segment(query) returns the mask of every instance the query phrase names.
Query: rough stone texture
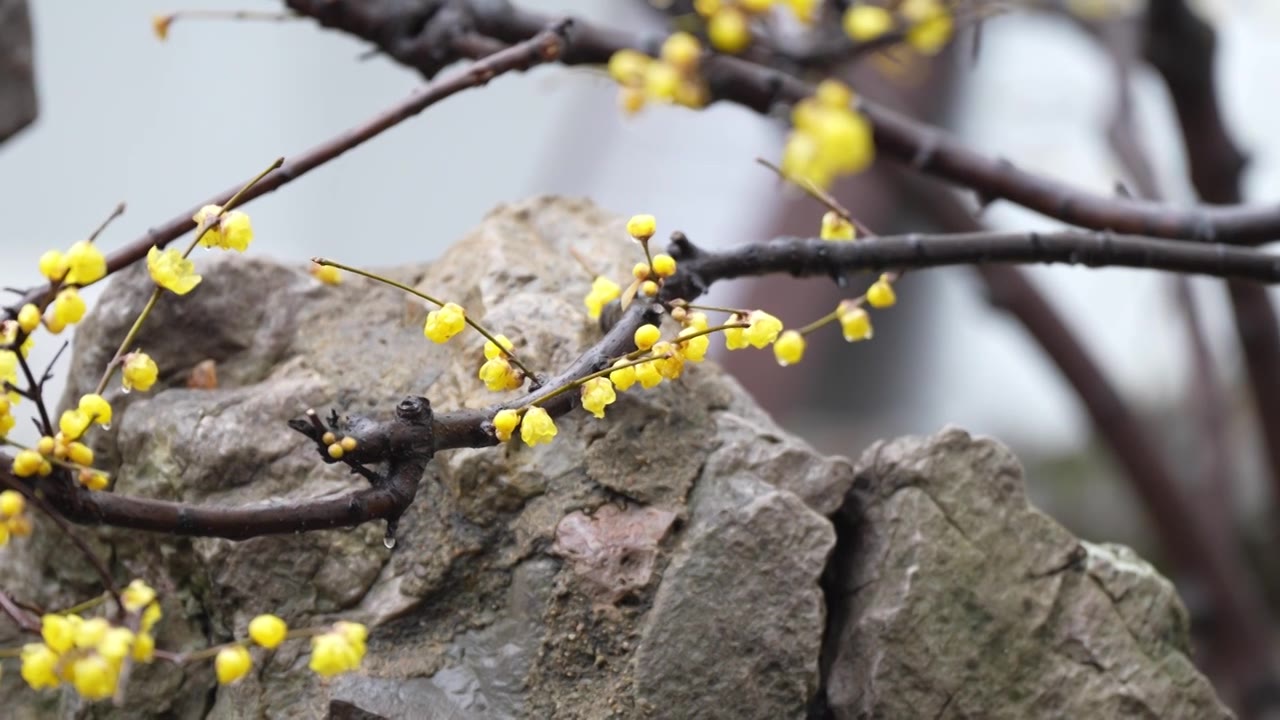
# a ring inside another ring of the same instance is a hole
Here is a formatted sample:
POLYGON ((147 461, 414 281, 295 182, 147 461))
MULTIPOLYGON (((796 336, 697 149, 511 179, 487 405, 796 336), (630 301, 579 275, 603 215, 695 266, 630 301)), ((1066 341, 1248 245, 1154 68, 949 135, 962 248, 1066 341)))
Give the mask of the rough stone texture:
POLYGON ((27 0, 0 0, 0 144, 35 120, 38 108, 33 63, 32 35, 27 0))
POLYGON ((831 568, 833 630, 828 642, 828 699, 835 718, 1231 718, 1187 657, 1187 616, 1170 583, 1125 547, 1083 543, 1027 503, 1020 465, 1007 449, 990 440, 973 439, 960 430, 947 430, 931 438, 906 438, 874 445, 861 458, 850 503, 840 513, 841 541, 831 568))
MULTIPOLYGON (((122 709, 103 703, 81 710, 69 695, 29 692, 14 671, 0 676, 5 718, 85 717, 140 718, 734 718, 857 718, 1222 717, 1226 714, 1186 658, 1186 618, 1168 583, 1123 548, 1085 545, 1026 505, 1019 468, 1006 449, 953 431, 928 440, 901 440, 869 450, 857 475, 847 459, 821 456, 776 426, 735 383, 708 362, 653 390, 625 392, 602 421, 580 412, 563 417, 554 444, 451 451, 433 462, 390 550, 382 545, 383 525, 250 540, 180 539, 107 529, 84 532, 124 579, 146 577, 165 598, 159 646, 181 652, 243 635, 249 618, 269 610, 302 627, 347 617, 373 626, 362 670, 322 684, 307 669, 306 644, 289 642, 270 654, 255 649, 256 670, 234 686, 218 688, 208 664, 138 667, 122 709)), ((344 491, 365 481, 314 461, 314 450, 284 424, 307 408, 385 414, 405 394, 426 394, 439 409, 487 405, 495 398, 476 380, 483 340, 469 332, 440 347, 421 337, 426 308, 396 291, 351 277, 338 288, 319 285, 302 270, 248 256, 201 252, 205 282, 187 298, 163 297, 138 341, 163 368, 161 383, 150 393, 113 396, 118 420, 92 437, 120 492, 209 504, 271 503, 344 491), (187 388, 193 367, 216 363, 219 387, 187 388)), ((580 304, 590 282, 567 257, 573 246, 614 276, 625 276, 636 252, 618 220, 581 201, 538 199, 500 209, 435 263, 390 270, 395 278, 457 301, 487 325, 510 336, 539 370, 559 368, 600 335, 580 304)), ((0 553, 5 588, 43 607, 61 607, 97 593, 94 576, 64 539, 41 524, 35 536, 0 553)), ((144 269, 115 278, 78 334, 67 387, 68 400, 90 389, 152 289, 144 269)), ((21 642, 0 622, 0 646, 21 642)))
MULTIPOLYGON (((563 418, 554 444, 451 451, 433 461, 391 551, 382 545, 383 525, 245 541, 187 540, 105 529, 87 533, 114 561, 121 578, 144 576, 166 597, 159 646, 180 652, 242 634, 253 615, 271 610, 298 626, 349 617, 374 626, 362 671, 322 684, 306 668, 306 644, 289 642, 271 654, 255 650, 256 670, 235 686, 217 688, 207 663, 178 671, 161 664, 138 668, 124 708, 92 705, 90 717, 281 718, 727 717, 798 718, 819 687, 818 658, 825 619, 820 578, 835 536, 826 518, 854 481, 849 460, 820 456, 759 412, 739 386, 710 364, 690 367, 678 382, 624 394, 601 421, 580 412, 563 418), (710 656, 707 650, 730 640, 734 650, 710 656)), ((116 472, 117 492, 211 504, 269 503, 339 492, 365 482, 314 460, 314 451, 284 423, 307 408, 386 414, 404 394, 426 394, 438 409, 488 405, 496 398, 476 379, 483 340, 469 331, 440 347, 421 337, 426 308, 401 293, 352 277, 336 288, 319 285, 301 269, 259 259, 271 239, 263 236, 249 255, 198 251, 204 282, 189 297, 164 296, 138 341, 162 366, 161 382, 151 393, 113 396, 117 417, 109 432, 94 431, 95 450, 116 472), (191 368, 210 360, 217 364, 218 388, 188 389, 191 368)), ((636 250, 619 220, 582 201, 539 199, 499 209, 435 263, 389 270, 395 278, 457 301, 488 326, 511 337, 539 370, 559 368, 600 336, 581 303, 591 281, 568 256, 574 246, 615 277, 626 277, 636 250)), ((0 577, 23 598, 54 608, 95 593, 93 576, 56 535, 42 531, 0 554, 0 577)), ((88 392, 151 290, 144 269, 134 269, 113 280, 77 335, 66 398, 88 392)), ((21 690, 17 672, 3 673, 0 696, 19 700, 6 717, 55 717, 60 695, 21 690)))

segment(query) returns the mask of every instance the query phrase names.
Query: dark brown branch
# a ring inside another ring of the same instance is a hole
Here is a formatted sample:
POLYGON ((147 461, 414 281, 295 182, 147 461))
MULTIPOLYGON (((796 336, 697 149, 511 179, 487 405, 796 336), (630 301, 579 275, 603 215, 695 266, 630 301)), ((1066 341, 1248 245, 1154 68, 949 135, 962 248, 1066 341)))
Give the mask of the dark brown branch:
POLYGON ((741 246, 723 252, 706 254, 688 269, 708 284, 723 279, 783 272, 798 276, 806 276, 889 268, 923 268, 953 265, 997 263, 1045 263, 1076 264, 1094 267, 1132 267, 1245 279, 1267 283, 1280 282, 1280 256, 1248 248, 1184 243, 1170 240, 1113 235, 1105 232, 1081 231, 1052 232, 982 232, 927 235, 883 236, 852 242, 832 242, 815 239, 783 238, 768 242, 741 246))
MULTIPOLYGON (((1060 181, 1024 171, 1004 160, 985 156, 968 148, 944 132, 862 98, 860 108, 873 125, 877 151, 908 166, 975 191, 986 202, 1003 199, 1074 225, 1126 234, 1241 244, 1260 244, 1280 237, 1280 204, 1182 207, 1151 201, 1090 193, 1060 181)), ((448 37, 461 31, 481 33, 508 43, 524 41, 545 27, 549 17, 502 3, 467 0, 286 0, 286 4, 297 12, 317 18, 322 24, 366 39, 402 63, 430 77, 446 64, 449 45, 427 42, 432 37, 448 37)), ((713 99, 734 102, 765 114, 779 103, 793 103, 812 94, 814 87, 790 75, 746 60, 712 53, 704 59, 703 68, 713 99)), ((617 49, 634 48, 654 53, 663 38, 621 31, 576 21, 573 46, 558 59, 565 64, 604 64, 617 49)))
MULTIPOLYGON (((1180 0, 1168 0, 1149 7, 1146 55, 1166 84, 1176 110, 1193 186, 1203 200, 1213 203, 1235 203, 1241 201, 1242 172, 1248 160, 1232 139, 1220 111, 1214 75, 1216 40, 1213 30, 1180 0)), ((1227 285, 1235 323, 1258 417, 1274 497, 1280 497, 1280 372, 1280 318, 1265 289, 1233 281, 1227 285)))
POLYGON ((42 626, 39 618, 33 613, 23 608, 6 593, 0 589, 0 610, 10 617, 17 626, 25 632, 39 634, 42 626))
POLYGON ((1255 661, 1253 668, 1235 668, 1257 673, 1267 672, 1269 649, 1266 615, 1254 583, 1238 557, 1210 527, 1143 430, 1142 425, 1076 337, 1023 274, 1014 268, 978 268, 990 291, 993 303, 1017 317, 1077 392, 1099 431, 1130 479, 1172 560, 1201 580, 1211 598, 1224 641, 1234 648, 1237 656, 1255 661))

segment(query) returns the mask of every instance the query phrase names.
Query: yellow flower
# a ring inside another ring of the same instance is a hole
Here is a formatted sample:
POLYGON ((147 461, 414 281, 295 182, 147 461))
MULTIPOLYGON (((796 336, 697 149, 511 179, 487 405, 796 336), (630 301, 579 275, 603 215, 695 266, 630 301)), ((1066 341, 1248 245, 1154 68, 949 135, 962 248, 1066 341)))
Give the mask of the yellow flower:
POLYGON ((732 54, 736 54, 744 50, 751 43, 751 33, 746 15, 734 7, 722 7, 712 14, 709 21, 707 30, 709 39, 713 47, 721 51, 732 54))
POLYGON ((874 40, 893 30, 894 26, 894 18, 888 10, 880 6, 860 4, 849 8, 843 17, 843 29, 850 38, 857 42, 866 42, 874 40))
POLYGON ((143 633, 149 632, 162 617, 162 611, 159 603, 153 601, 147 605, 142 615, 140 628, 143 633))
POLYGON ((608 61, 608 72, 615 81, 623 85, 635 86, 642 82, 646 69, 653 59, 641 52, 631 49, 625 49, 615 52, 608 61))
POLYGON ((358 668, 362 653, 358 652, 347 637, 337 632, 330 632, 312 637, 312 655, 309 664, 310 669, 323 677, 328 677, 358 668))
POLYGON ((748 315, 749 326, 744 333, 745 340, 755 348, 760 349, 774 342, 784 327, 779 319, 772 315, 763 311, 757 310, 748 315))
POLYGON ((506 442, 510 440, 515 429, 520 423, 520 414, 516 410, 510 409, 502 409, 493 417, 493 422, 495 430, 495 435, 500 442, 506 442))
POLYGON ((842 217, 834 211, 828 211, 823 216, 821 225, 820 236, 823 240, 839 241, 852 240, 856 238, 856 231, 852 223, 842 217))
POLYGON ((647 280, 641 284, 640 289, 641 294, 651 297, 657 295, 659 287, 655 281, 647 280))
POLYGON ((121 593, 121 599, 126 609, 130 612, 136 612, 148 606, 156 600, 156 591, 141 579, 134 579, 121 593))
POLYGON ((25 508, 25 499, 23 495, 15 490, 6 490, 0 493, 0 518, 11 518, 20 515, 25 508))
POLYGON ((21 676, 31 688, 36 690, 59 687, 60 683, 57 671, 60 658, 58 653, 43 643, 31 643, 23 646, 21 653, 21 676))
POLYGON ((74 629, 74 644, 76 648, 88 649, 97 647, 105 637, 111 626, 105 618, 94 617, 75 624, 74 629))
POLYGON ((642 281, 648 279, 651 270, 649 264, 644 262, 634 264, 632 273, 635 278, 642 281))
POLYGON ((225 213, 219 205, 205 205, 192 218, 198 225, 203 223, 206 228, 199 241, 200 245, 209 248, 219 248, 244 252, 254 238, 250 219, 247 214, 234 210, 225 213))
MULTIPOLYGON (((684 359, 696 363, 704 360, 710 346, 710 337, 704 334, 680 342, 679 351, 684 359)), ((705 328, 690 326, 680 332, 678 339, 699 332, 705 328)))
MULTIPOLYGON (((646 66, 643 86, 646 96, 665 102, 674 101, 681 81, 680 75, 676 68, 664 62, 656 62, 646 66)), ((648 236, 641 237, 632 233, 633 237, 642 241, 647 240, 648 236)), ((628 223, 628 231, 630 231, 630 223, 628 223)))
POLYGON ((114 694, 118 677, 118 671, 107 659, 95 653, 78 658, 73 661, 71 671, 73 684, 78 693, 83 697, 89 700, 98 700, 110 697, 114 694))
POLYGON ((665 254, 654 255, 652 264, 654 273, 659 277, 663 278, 671 276, 676 272, 677 264, 675 260, 672 256, 665 254))
POLYGON ((238 644, 221 649, 217 654, 215 660, 215 670, 219 684, 225 685, 233 682, 244 676, 251 669, 252 661, 249 651, 243 646, 238 644))
MULTIPOLYGON (((745 332, 746 328, 730 327, 723 331, 727 350, 737 350, 746 348, 749 344, 746 339, 745 332)), ((746 321, 742 316, 735 314, 730 316, 728 323, 738 323, 746 321)))
POLYGON ((500 356, 505 356, 503 349, 509 352, 514 348, 513 342, 504 335, 499 334, 493 337, 501 344, 501 348, 492 341, 487 340, 484 346, 484 355, 487 360, 491 360, 500 356))
POLYGON ((248 631, 252 640, 262 647, 273 649, 282 643, 285 639, 288 631, 287 624, 280 618, 271 614, 261 614, 249 622, 248 631))
POLYGON ((118 663, 130 654, 134 641, 134 633, 126 627, 111 627, 96 647, 98 653, 110 661, 118 663))
POLYGON ((313 262, 310 267, 310 272, 316 279, 325 284, 332 285, 340 285, 342 278, 342 274, 340 269, 331 265, 321 265, 313 262))
POLYGON ((534 406, 527 411, 521 423, 521 438, 528 446, 534 446, 540 443, 548 443, 555 437, 558 432, 554 422, 545 409, 534 406))
POLYGON ((646 241, 653 236, 656 231, 656 218, 650 214, 639 214, 631 217, 626 224, 626 229, 629 235, 638 240, 642 241, 646 241))
POLYGON ((78 241, 71 246, 65 256, 68 269, 64 279, 69 284, 84 286, 97 281, 106 275, 107 266, 105 257, 95 245, 87 241, 78 241))
POLYGON ((871 339, 873 335, 873 330, 869 314, 862 307, 842 304, 839 310, 839 319, 845 339, 850 342, 854 342, 871 339))
POLYGON ((57 322, 65 326, 77 323, 82 319, 86 311, 86 305, 75 287, 69 287, 62 290, 57 294, 54 304, 54 317, 57 322))
POLYGON ((367 628, 362 624, 345 621, 339 621, 334 624, 334 631, 349 642, 358 655, 357 660, 363 657, 366 650, 367 628))
POLYGON ((866 292, 866 298, 868 303, 874 308, 880 309, 887 308, 895 304, 896 300, 896 294, 887 276, 882 274, 877 281, 870 286, 866 292))
POLYGON ((77 439, 83 435, 91 423, 90 417, 83 412, 77 409, 63 411, 59 421, 59 428, 62 434, 67 440, 77 439))
POLYGON ((694 8, 696 13, 704 17, 709 17, 722 7, 722 0, 694 0, 694 8))
POLYGON ((644 389, 650 389, 661 383, 663 376, 654 361, 650 361, 634 366, 636 378, 644 389))
POLYGON ((77 465, 86 466, 91 466, 94 459, 94 452, 87 446, 78 442, 72 442, 67 445, 67 458, 77 465))
POLYGON ((582 406, 598 418, 604 418, 606 406, 615 402, 617 398, 613 385, 606 377, 597 377, 583 384, 581 388, 582 406))
POLYGON ((153 636, 148 633, 144 632, 136 636, 133 648, 133 659, 138 662, 149 663, 154 658, 155 641, 153 636))
POLYGON ((775 356, 779 364, 785 367, 800 362, 805 350, 806 342, 804 338, 797 330, 787 330, 780 335, 774 345, 775 356))
POLYGON ((74 615, 63 615, 50 613, 42 616, 41 636, 47 645, 56 652, 61 653, 67 652, 73 647, 77 628, 81 621, 81 617, 74 615))
POLYGON ((78 405, 78 410, 90 418, 90 421, 102 425, 109 425, 112 419, 112 406, 99 394, 87 394, 81 396, 78 405))
POLYGON ((100 472, 85 469, 80 472, 78 476, 78 481, 85 487, 90 490, 97 491, 105 489, 109 483, 108 477, 100 472))
POLYGON ((591 289, 584 300, 590 318, 594 319, 599 318, 604 306, 619 297, 622 291, 618 284, 603 276, 598 276, 594 279, 591 289))
POLYGON ((12 470, 15 475, 19 477, 30 477, 38 472, 44 460, 40 454, 32 450, 25 449, 18 452, 15 456, 12 465, 12 470))
POLYGON ((949 40, 953 31, 953 20, 949 11, 937 0, 905 0, 899 8, 899 13, 913 25, 907 31, 907 41, 918 51, 925 54, 935 54, 943 48, 949 40))
POLYGON ((66 256, 61 251, 55 250, 49 250, 41 255, 38 262, 40 273, 53 282, 61 281, 66 275, 69 268, 66 256))
POLYGON ((35 304, 28 303, 23 305, 18 314, 17 318, 19 326, 23 332, 30 333, 40 325, 41 315, 39 308, 35 304))
MULTIPOLYGON (((611 372, 608 377, 617 390, 625 391, 635 384, 637 381, 635 366, 630 366, 619 369, 616 369, 611 372)), ((614 366, 625 364, 629 361, 624 358, 615 361, 614 366)))
POLYGON ((517 389, 523 384, 523 379, 520 373, 514 369, 503 354, 486 361, 480 369, 478 376, 485 384, 488 389, 494 392, 517 389))
POLYGON ((178 295, 186 295, 201 282, 202 277, 195 272, 194 264, 175 249, 162 250, 154 246, 148 251, 147 260, 148 271, 156 284, 178 295))
POLYGON ((449 301, 438 310, 432 311, 428 314, 424 328, 424 335, 435 343, 445 343, 464 329, 466 325, 464 308, 449 301))
POLYGON ((647 350, 653 347, 660 337, 660 332, 659 328, 652 324, 646 324, 641 326, 635 331, 633 339, 637 348, 641 350, 647 350))
POLYGON ((158 367, 150 356, 141 352, 134 352, 125 356, 123 365, 122 378, 123 386, 126 391, 136 389, 142 392, 148 391, 154 384, 158 377, 158 367))
POLYGON ((702 49, 697 39, 692 35, 686 32, 676 32, 667 38, 661 47, 660 56, 662 60, 679 70, 687 73, 696 69, 702 49))

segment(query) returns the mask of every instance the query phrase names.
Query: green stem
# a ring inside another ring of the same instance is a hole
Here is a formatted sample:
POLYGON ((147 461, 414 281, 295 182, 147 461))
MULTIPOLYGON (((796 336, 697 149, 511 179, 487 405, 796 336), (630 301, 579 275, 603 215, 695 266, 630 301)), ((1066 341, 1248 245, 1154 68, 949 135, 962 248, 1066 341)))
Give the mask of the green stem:
POLYGON ((91 609, 103 603, 110 597, 109 593, 104 593, 98 596, 61 610, 56 611, 54 614, 62 615, 77 614, 89 609, 91 609))
MULTIPOLYGON (((658 359, 670 358, 672 354, 668 353, 657 357, 651 356, 614 366, 595 372, 564 385, 518 409, 521 412, 544 403, 575 388, 579 387, 593 379, 607 375, 614 371, 637 366, 658 359)), ((646 350, 641 352, 650 352, 646 350)))
POLYGON ((0 648, 0 658, 17 658, 21 657, 22 650, 21 646, 16 648, 0 648))
POLYGON ((721 312, 738 315, 747 315, 750 311, 743 309, 738 309, 716 306, 694 304, 682 302, 679 306, 694 310, 717 312, 721 312))
POLYGON ((837 320, 838 320, 840 312, 838 306, 837 309, 801 328, 797 331, 802 335, 807 335, 816 330, 837 320))
MULTIPOLYGON (((154 290, 146 305, 135 321, 113 357, 109 362, 95 390, 95 394, 101 395, 114 374, 115 370, 135 340, 144 322, 157 303, 163 291, 158 285, 154 290)), ((248 182, 223 205, 218 217, 224 215, 239 202, 244 195, 267 175, 282 166, 284 158, 280 157, 248 182)), ((203 218, 198 222, 194 238, 182 254, 183 259, 188 258, 203 237, 212 227, 217 218, 203 218)))
MULTIPOLYGON (((385 284, 432 303, 442 308, 447 303, 392 279, 358 268, 325 258, 313 257, 312 262, 324 266, 331 266, 385 284)), ((492 343, 519 369, 529 378, 535 378, 534 373, 521 362, 510 349, 506 348, 493 334, 471 318, 464 310, 464 318, 465 322, 492 343)))

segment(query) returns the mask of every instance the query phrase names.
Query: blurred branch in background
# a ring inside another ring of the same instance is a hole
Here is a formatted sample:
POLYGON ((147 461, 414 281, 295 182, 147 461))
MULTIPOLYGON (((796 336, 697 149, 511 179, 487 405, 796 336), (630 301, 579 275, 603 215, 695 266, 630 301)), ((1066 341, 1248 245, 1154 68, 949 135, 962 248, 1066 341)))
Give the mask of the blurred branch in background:
POLYGON ((0 0, 0 144, 36 120, 38 108, 35 84, 31 27, 26 0, 0 0))

